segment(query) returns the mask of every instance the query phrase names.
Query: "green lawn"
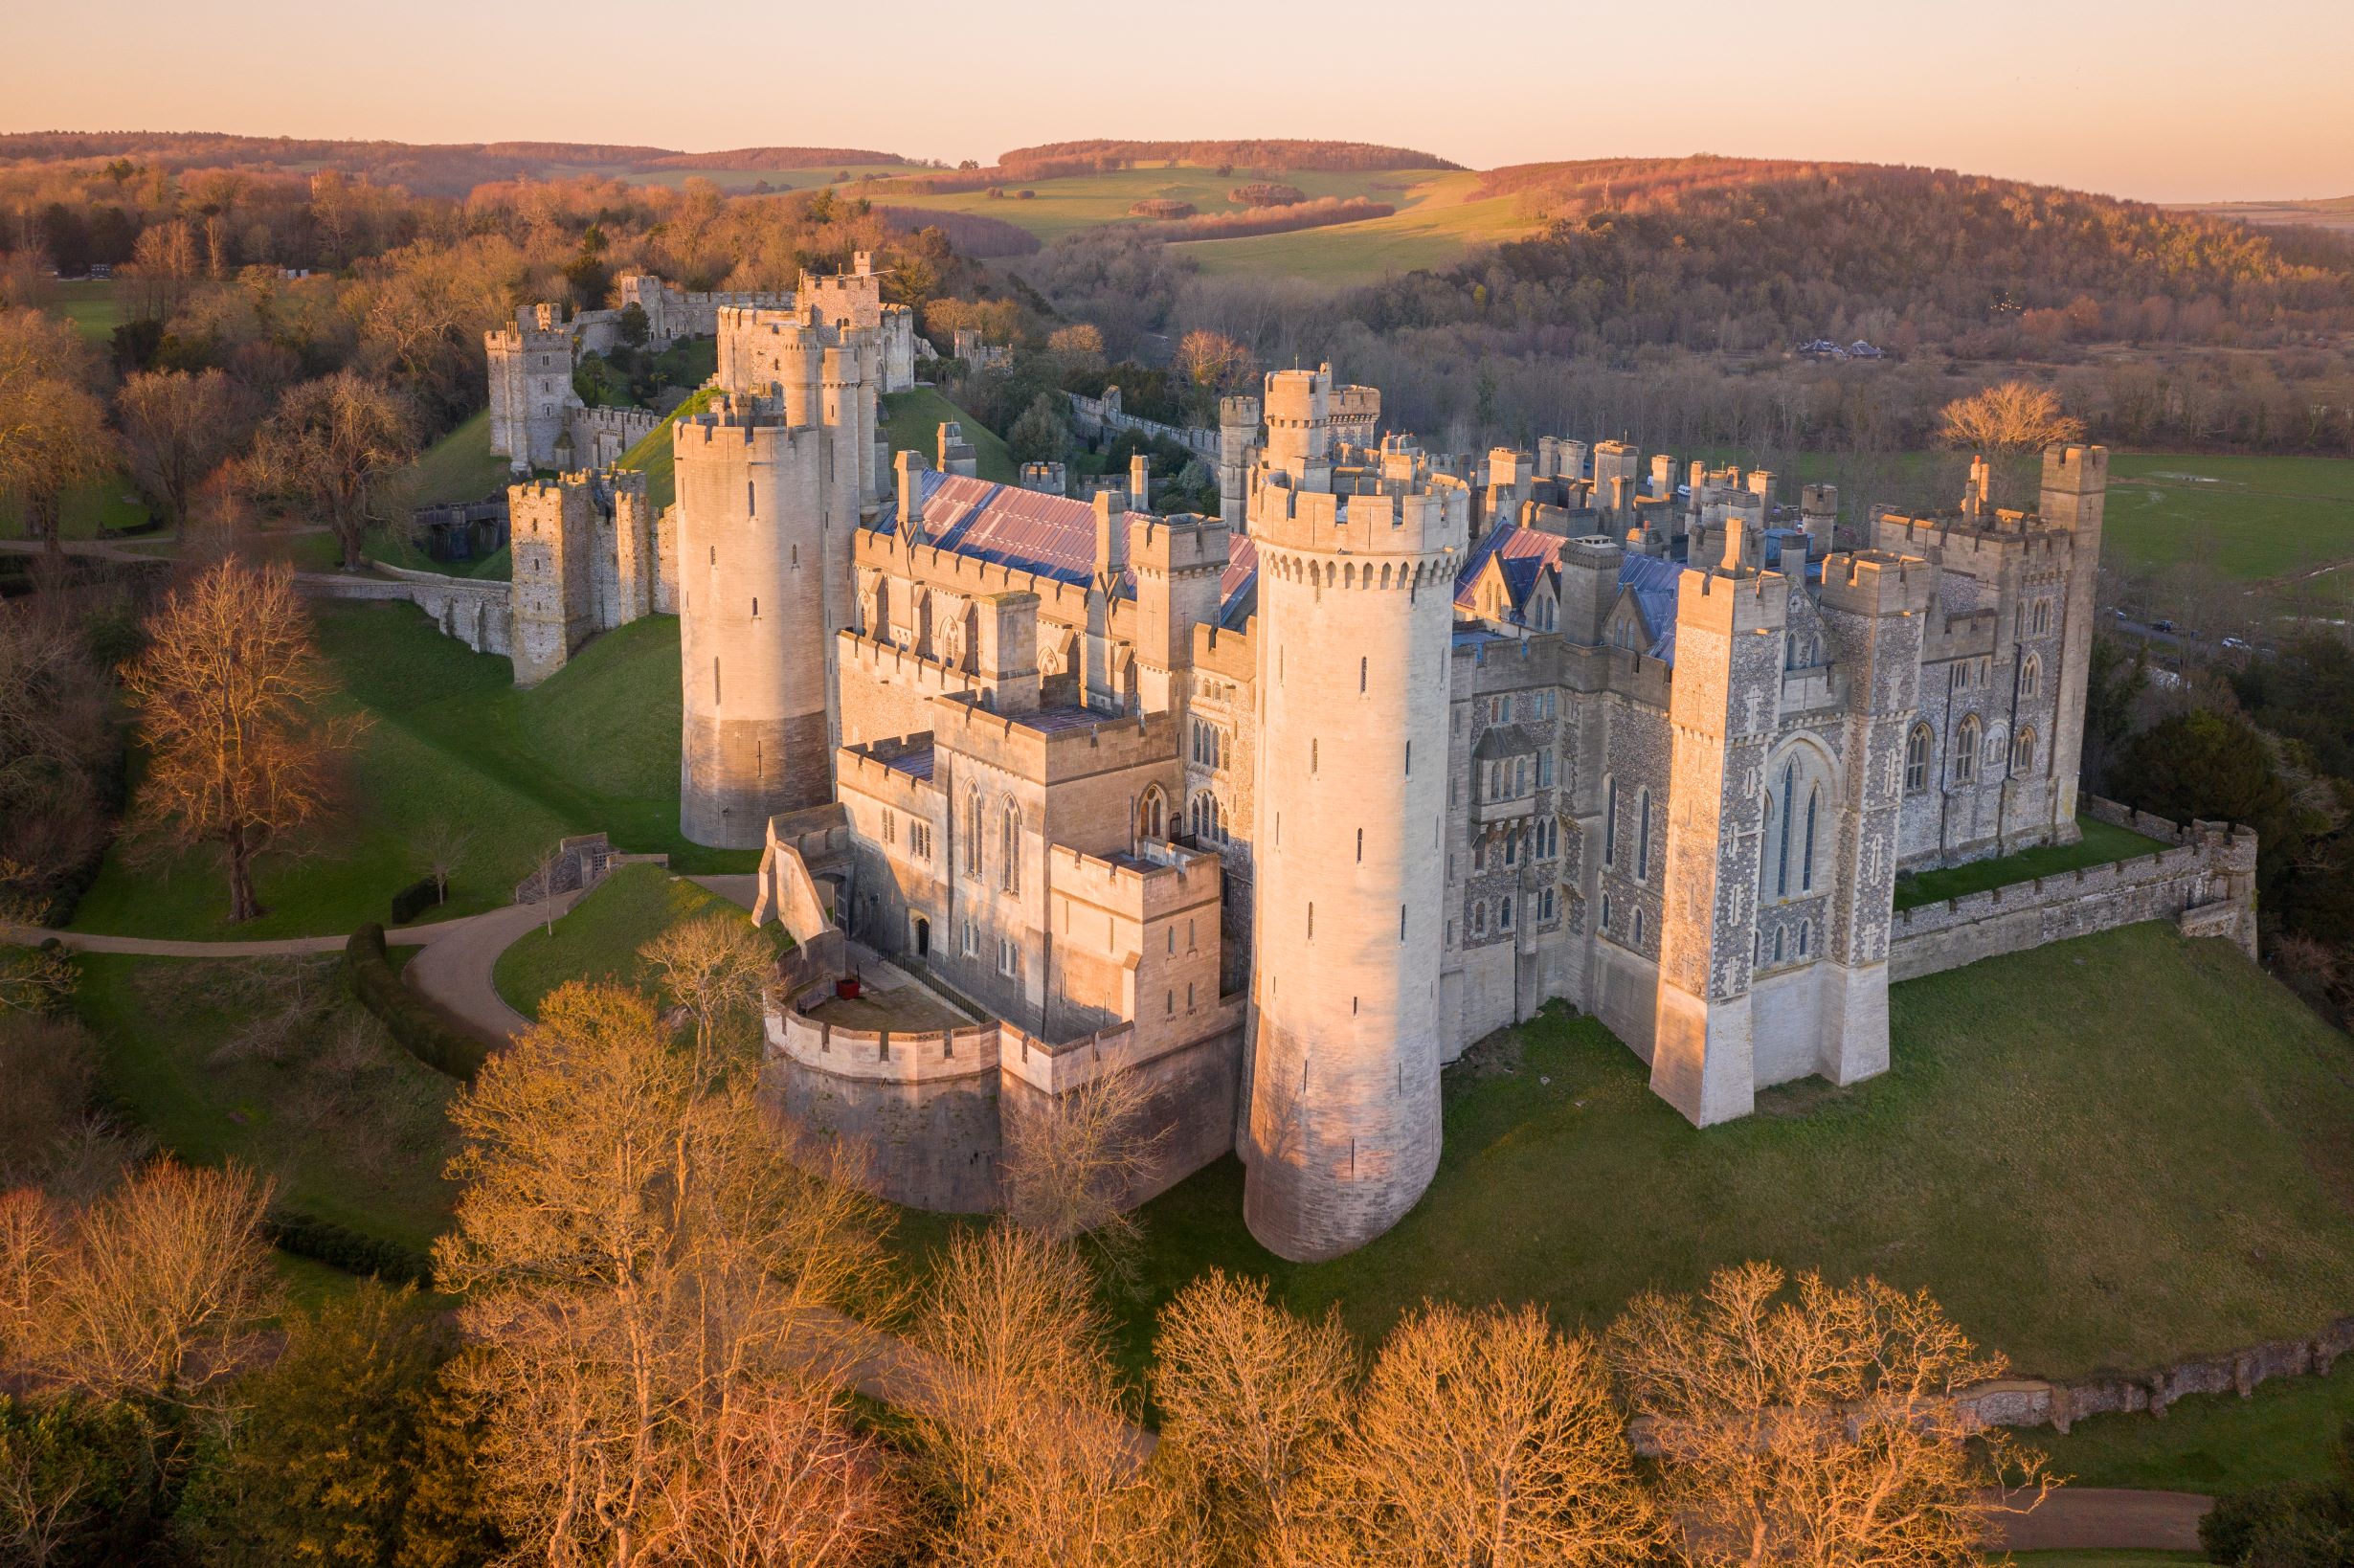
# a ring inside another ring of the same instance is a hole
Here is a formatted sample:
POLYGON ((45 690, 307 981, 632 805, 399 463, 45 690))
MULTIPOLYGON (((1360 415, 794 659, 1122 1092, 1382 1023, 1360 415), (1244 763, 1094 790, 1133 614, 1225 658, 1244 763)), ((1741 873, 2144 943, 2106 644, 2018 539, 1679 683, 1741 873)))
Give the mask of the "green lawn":
MULTIPOLYGON (((59 537, 70 541, 99 538, 104 530, 133 527, 149 521, 149 510, 127 475, 120 472, 107 479, 75 486, 64 493, 59 515, 59 537)), ((20 539, 30 537, 23 523, 20 509, 12 499, 0 498, 0 539, 20 539)))
POLYGON ((123 285, 118 280, 82 280, 58 281, 55 309, 71 323, 82 337, 102 345, 110 343, 113 332, 128 319, 128 310, 119 295, 123 285))
POLYGON ((2281 1378, 2262 1383, 2246 1400, 2231 1394, 2191 1397, 2171 1405, 2163 1420, 2141 1413, 2104 1415, 2077 1422, 2066 1437, 2045 1430, 2027 1433, 2029 1440, 2051 1452, 2055 1469, 2085 1486, 2144 1488, 2216 1492, 2280 1481, 2323 1479, 2332 1473, 2331 1449, 2343 1422, 2354 1418, 2354 1360, 2342 1360, 2328 1376, 2281 1378))
POLYGON ((2082 839, 2075 844, 2033 847, 2010 855, 1898 878, 1894 907, 1900 910, 2030 880, 2147 855, 2169 846, 2134 831, 2087 817, 2078 817, 2082 839))
POLYGON ((320 854, 265 860, 258 880, 267 915, 246 927, 228 928, 223 878, 211 855, 192 856, 154 871, 140 871, 113 853, 76 914, 76 930, 202 939, 342 932, 386 916, 389 897, 419 873, 410 847, 426 828, 449 820, 470 831, 469 854, 454 881, 445 915, 471 912, 508 902, 513 886, 564 834, 604 830, 625 850, 668 851, 682 870, 750 870, 752 856, 689 845, 678 831, 678 624, 674 616, 650 617, 594 639, 557 676, 528 691, 515 689, 506 659, 469 652, 406 604, 340 604, 317 608, 319 641, 344 686, 344 698, 370 718, 353 766, 354 789, 347 821, 320 854))
POLYGON ((621 867, 555 923, 552 936, 544 927, 535 928, 504 952, 497 961, 493 978, 503 997, 520 1012, 535 1019, 541 999, 570 979, 614 979, 633 986, 646 983, 638 949, 670 928, 716 910, 741 910, 694 883, 650 863, 621 867))
POLYGON ((1512 1070, 1449 1070, 1442 1168, 1428 1195, 1393 1232, 1355 1254, 1321 1266, 1289 1266, 1258 1247, 1242 1225, 1242 1167, 1225 1159, 1147 1206, 1141 1284, 1122 1306, 1127 1355, 1138 1356, 1153 1310, 1210 1264, 1268 1276, 1293 1308, 1312 1314, 1336 1302, 1354 1330, 1373 1337, 1422 1298, 1547 1303, 1561 1322, 1601 1326, 1640 1288, 1696 1288, 1714 1266, 1754 1258, 1930 1289, 1964 1328, 2031 1375, 2138 1367, 2315 1329, 2354 1303, 2354 1047, 2230 947, 2152 923, 1988 961, 1893 988, 1894 1070, 1845 1091, 1811 1081, 1766 1093, 1755 1116, 1698 1131, 1649 1092, 1644 1066, 1593 1019, 1553 1014, 1513 1033, 1512 1070))
POLYGON ((192 961, 85 954, 76 1006, 103 1041, 101 1090, 166 1149, 194 1163, 243 1162, 275 1179, 278 1201, 351 1229, 423 1250, 447 1221, 454 1191, 440 1174, 455 1146, 445 1109, 455 1086, 404 1053, 344 990, 339 960, 192 961))
POLYGON ((965 439, 975 448, 979 477, 1006 484, 1018 482, 1019 470, 1002 439, 938 392, 921 388, 884 396, 884 430, 892 453, 907 449, 917 450, 936 465, 938 425, 952 419, 960 423, 965 439))
POLYGON ((2104 523, 2104 557, 2132 571, 2190 563, 2241 581, 2278 577, 2354 558, 2354 459, 2114 454, 2104 523))

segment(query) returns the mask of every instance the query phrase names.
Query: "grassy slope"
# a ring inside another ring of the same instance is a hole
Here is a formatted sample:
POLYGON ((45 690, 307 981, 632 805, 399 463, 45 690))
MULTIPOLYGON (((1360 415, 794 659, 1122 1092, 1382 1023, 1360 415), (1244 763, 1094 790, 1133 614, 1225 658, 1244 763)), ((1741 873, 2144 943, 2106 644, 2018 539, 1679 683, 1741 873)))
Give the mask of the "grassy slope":
POLYGON ((2189 943, 2152 924, 1990 961, 1894 988, 1892 1072, 1844 1092, 1810 1083, 1767 1094, 1758 1116, 1696 1131, 1648 1091, 1643 1065, 1593 1020, 1551 1016, 1517 1032, 1525 1053, 1517 1072, 1449 1084, 1442 1169, 1428 1196, 1392 1233, 1352 1256, 1320 1266, 1288 1266, 1258 1247, 1242 1226, 1241 1167, 1223 1160, 1147 1207, 1144 1278, 1126 1331, 1132 1355, 1152 1310, 1199 1268, 1216 1264, 1271 1277, 1293 1307, 1312 1313, 1336 1301, 1354 1329, 1374 1335, 1426 1294, 1473 1302, 1544 1300, 1563 1321, 1600 1324, 1642 1287, 1693 1288, 1713 1266, 1753 1257, 1931 1289, 1965 1328, 2033 1374, 2129 1367, 2314 1329, 2354 1302, 2354 1139, 2350 1045, 2224 943, 2189 943))
POLYGON ((2205 563, 2226 577, 2246 580, 2274 577, 2354 557, 2354 460, 2320 458, 2222 457, 2134 453, 2112 456, 2103 551, 2109 562, 2130 568, 2154 568, 2179 562, 2205 563))
POLYGON ((1222 177, 1212 168, 1161 165, 1103 173, 1008 183, 1006 196, 992 199, 984 190, 932 196, 907 194, 881 188, 866 191, 877 204, 977 213, 1018 225, 1048 242, 1079 230, 1117 222, 1145 221, 1131 216, 1130 206, 1142 199, 1166 198, 1189 202, 1203 213, 1238 211, 1241 205, 1227 200, 1227 191, 1243 184, 1268 178, 1299 188, 1309 198, 1359 196, 1401 206, 1424 199, 1428 187, 1458 191, 1476 176, 1437 170, 1305 171, 1276 175, 1237 172, 1222 177), (1014 190, 1032 189, 1033 199, 1016 199, 1014 190))
POLYGON ((1933 871, 1898 881, 1894 907, 1901 909, 1959 897, 1995 887, 2141 856, 2168 847, 2163 843, 2128 829, 2086 818, 2078 818, 2083 838, 2074 845, 2035 847, 2001 858, 1933 871))
POLYGON ((227 928, 221 875, 210 855, 190 856, 158 873, 138 872, 113 854, 77 914, 76 929, 179 937, 214 938, 328 933, 385 917, 389 896, 417 874, 408 847, 427 825, 452 819, 472 831, 469 856, 453 884, 449 914, 502 905, 533 863, 562 834, 605 829, 623 849, 670 851, 682 869, 746 869, 751 857, 691 846, 678 835, 678 627, 674 617, 651 617, 593 640, 558 676, 527 692, 513 688, 507 660, 469 652, 407 605, 350 604, 318 610, 319 639, 352 703, 371 718, 355 761, 355 790, 348 822, 328 852, 300 861, 265 861, 259 889, 270 913, 248 927, 227 928))
POLYGON ((1513 196, 1466 200, 1474 174, 1446 174, 1417 187, 1398 212, 1386 217, 1285 234, 1185 242, 1177 252, 1210 274, 1282 274, 1329 282, 1359 281, 1387 274, 1449 265, 1475 246, 1523 235, 1535 228, 1513 196))
POLYGON ((646 473, 649 503, 657 515, 675 500, 674 446, 669 425, 706 411, 721 394, 719 388, 698 390, 674 411, 670 420, 647 435, 621 457, 617 466, 640 470, 646 473))
POLYGON ((649 863, 623 867, 555 923, 553 934, 536 927, 499 956, 493 977, 502 996, 520 1012, 535 1018, 541 998, 569 979, 612 979, 638 986, 645 978, 638 949, 674 925, 735 907, 693 883, 649 863))
POLYGON ((947 420, 959 421, 966 439, 975 448, 980 477, 1000 482, 1015 483, 1019 471, 1003 440, 940 393, 926 387, 884 397, 885 433, 893 452, 912 448, 936 460, 938 425, 947 420))
MULTIPOLYGON (((103 1039, 102 1090, 167 1149, 195 1163, 243 1162, 274 1177, 280 1201, 346 1226, 422 1249, 446 1223, 453 1193, 440 1173, 454 1146, 445 1108, 455 1086, 405 1054, 347 998, 283 1061, 240 1058, 222 1050, 223 1040, 248 1013, 232 988, 242 964, 86 954, 77 1007, 103 1039)), ((313 982, 341 987, 332 961, 313 966, 313 982)))

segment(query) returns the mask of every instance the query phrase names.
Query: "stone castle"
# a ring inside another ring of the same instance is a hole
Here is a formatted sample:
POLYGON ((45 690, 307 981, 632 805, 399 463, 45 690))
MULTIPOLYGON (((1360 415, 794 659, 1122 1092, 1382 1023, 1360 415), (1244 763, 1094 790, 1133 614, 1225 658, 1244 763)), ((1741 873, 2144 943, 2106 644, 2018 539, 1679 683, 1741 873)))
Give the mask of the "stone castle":
POLYGON ((650 276, 625 275, 616 284, 622 305, 564 319, 559 306, 542 302, 520 311, 516 327, 486 333, 491 394, 491 445, 519 473, 555 469, 553 477, 522 480, 507 491, 512 587, 498 605, 496 584, 457 592, 439 582, 411 582, 411 595, 471 647, 509 654, 518 684, 532 685, 559 670, 590 637, 653 613, 676 613, 674 507, 656 515, 641 473, 614 466, 630 448, 663 425, 664 417, 647 409, 586 409, 572 389, 576 356, 619 343, 621 313, 634 304, 646 314, 649 346, 661 349, 687 337, 715 336, 720 384, 777 386, 805 338, 846 335, 863 360, 857 394, 868 411, 864 439, 873 442, 873 397, 914 385, 915 339, 911 311, 884 302, 870 255, 859 252, 849 272, 834 276, 805 274, 790 295, 687 293, 650 276))
POLYGON ((1806 485, 1794 514, 1773 504, 1773 479, 1578 440, 1448 459, 1380 429, 1379 392, 1293 370, 1223 405, 1214 440, 1221 515, 1154 515, 1143 472, 1088 499, 983 480, 960 431, 943 425, 933 461, 881 437, 879 397, 902 372, 892 317, 816 304, 721 304, 718 398, 674 427, 676 507, 653 520, 636 476, 576 474, 515 489, 517 679, 552 666, 594 631, 656 610, 682 617, 682 830, 700 843, 762 850, 760 918, 782 918, 797 943, 768 1013, 768 1089, 800 1122, 868 1145, 876 1187, 898 1201, 962 1211, 994 1207, 1004 1139, 1108 1075, 1132 1075, 1159 1140, 1139 1200, 1230 1150, 1245 1161, 1248 1224, 1286 1258, 1330 1258, 1381 1234, 1414 1204, 1438 1164, 1440 1068, 1472 1042, 1557 999, 1596 1015, 1647 1064, 1653 1089, 1700 1127, 1745 1115, 1763 1087, 1810 1075, 1848 1085, 1889 1066, 1889 981, 2076 931, 2162 915, 2250 943, 2253 840, 2207 825, 2145 861, 1895 915, 1895 875, 2075 838, 2081 719, 2107 470, 2101 447, 2048 451, 2035 512, 1998 509, 1981 462, 1956 513, 1921 518, 1878 509, 1843 526, 1832 489, 1806 485), (840 974, 872 965, 938 1005, 881 1025, 827 1002, 840 974))
POLYGON ((886 392, 912 387, 916 350, 912 311, 882 302, 870 253, 857 253, 850 272, 836 277, 803 273, 796 292, 689 292, 650 275, 627 274, 615 280, 616 306, 567 315, 559 304, 542 302, 519 309, 514 325, 486 332, 492 453, 506 456, 515 473, 607 467, 661 424, 660 414, 644 409, 588 409, 573 389, 572 374, 582 354, 608 352, 624 341, 624 317, 633 307, 643 314, 647 347, 660 352, 687 338, 718 337, 723 380, 751 369, 729 363, 738 355, 756 357, 764 329, 812 305, 830 321, 846 321, 876 333, 884 347, 886 392))

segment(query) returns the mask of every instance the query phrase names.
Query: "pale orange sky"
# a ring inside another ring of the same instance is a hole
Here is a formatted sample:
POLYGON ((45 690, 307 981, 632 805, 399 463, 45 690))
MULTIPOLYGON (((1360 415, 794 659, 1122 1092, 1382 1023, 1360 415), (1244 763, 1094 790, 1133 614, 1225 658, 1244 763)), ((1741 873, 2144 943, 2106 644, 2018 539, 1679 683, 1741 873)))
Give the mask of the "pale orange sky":
POLYGON ((1625 7, 1537 3, 1277 5, 1252 0, 1125 7, 1095 1, 780 5, 739 0, 578 0, 529 7, 474 0, 353 6, 334 0, 13 1, 0 30, 0 129, 185 129, 432 142, 516 139, 634 143, 697 150, 763 144, 863 146, 918 157, 988 159, 1015 145, 1085 137, 1322 136, 1414 146, 1475 167, 1561 158, 1696 152, 1923 163, 2166 201, 2354 194, 2354 0, 2099 3, 1667 0, 1625 7))

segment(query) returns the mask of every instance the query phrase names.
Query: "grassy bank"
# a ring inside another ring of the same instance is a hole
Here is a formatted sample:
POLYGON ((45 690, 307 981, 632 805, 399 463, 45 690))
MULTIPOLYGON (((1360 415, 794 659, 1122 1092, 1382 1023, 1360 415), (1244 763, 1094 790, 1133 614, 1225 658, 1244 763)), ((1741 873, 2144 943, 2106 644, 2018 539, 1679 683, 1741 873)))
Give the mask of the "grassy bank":
POLYGON ((116 851, 76 914, 78 930, 206 939, 336 933, 385 916, 391 894, 421 873, 413 846, 441 822, 459 823, 472 835, 443 913, 469 913, 507 902, 513 886, 564 834, 604 830, 624 849, 670 852, 680 870, 749 870, 751 856, 690 845, 678 832, 679 630, 675 617, 650 617, 594 639, 556 676, 530 691, 515 689, 506 659, 469 652, 406 604, 338 604, 317 608, 319 642, 344 687, 341 701, 369 720, 351 767, 353 788, 345 819, 308 856, 266 856, 258 876, 266 916, 235 930, 226 925, 225 883, 213 855, 199 853, 144 871, 116 851))
POLYGON ((535 1019, 540 1000, 567 980, 613 980, 637 987, 647 983, 638 949, 673 926, 736 907, 689 880, 673 876, 656 864, 624 866, 555 922, 552 933, 543 927, 533 929, 498 957, 493 979, 502 997, 518 1011, 535 1019))
POLYGON ((1010 484, 1018 480, 1019 470, 1002 439, 940 393, 927 387, 884 397, 884 430, 892 453, 912 448, 936 464, 938 425, 951 419, 960 423, 966 440, 975 448, 980 478, 1010 484))
POLYGON ((2342 1361, 2328 1376, 2281 1378, 2262 1383, 2246 1400, 2232 1394, 2195 1396, 2171 1404, 2163 1420, 2140 1412, 2104 1415, 2076 1423, 2066 1437, 2043 1430, 2028 1436, 2051 1453, 2055 1468, 2084 1486, 2141 1488, 2215 1492, 2283 1481, 2322 1479, 2333 1473, 2332 1449, 2343 1422, 2354 1419, 2354 1360, 2342 1361))
POLYGON ((2188 941, 2151 924, 2012 955, 1896 986, 1892 993, 1893 1070, 1844 1091, 1811 1081, 1765 1093, 1754 1117, 1698 1131, 1649 1092, 1644 1065, 1594 1020, 1554 1013, 1513 1033, 1486 1064, 1449 1069, 1442 1167, 1428 1194, 1398 1228, 1363 1250, 1326 1265, 1289 1266, 1257 1246, 1243 1226, 1241 1166, 1222 1160, 1147 1207, 1144 1278, 1125 1310, 1132 1355, 1161 1301, 1210 1264, 1268 1276, 1294 1309, 1314 1313, 1336 1302, 1354 1329, 1372 1336, 1423 1298, 1546 1303, 1562 1322, 1602 1325, 1643 1287, 1696 1288, 1713 1266, 1753 1258, 1929 1289, 1967 1330, 2032 1374, 2138 1367, 2316 1328, 2353 1302, 2354 1059, 2347 1042, 2225 943, 2188 941))
POLYGON ((344 991, 337 958, 224 962, 84 955, 77 1008, 102 1041, 101 1092, 166 1149, 195 1164, 244 1163, 274 1179, 278 1201, 362 1233, 422 1250, 447 1222, 454 1193, 440 1174, 455 1146, 445 1109, 455 1086, 403 1053, 344 991))

